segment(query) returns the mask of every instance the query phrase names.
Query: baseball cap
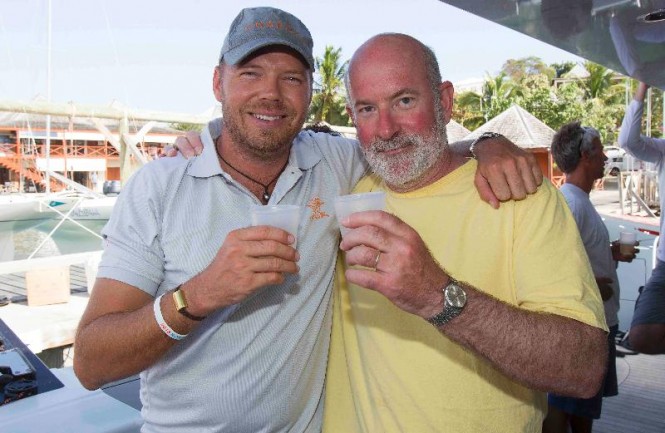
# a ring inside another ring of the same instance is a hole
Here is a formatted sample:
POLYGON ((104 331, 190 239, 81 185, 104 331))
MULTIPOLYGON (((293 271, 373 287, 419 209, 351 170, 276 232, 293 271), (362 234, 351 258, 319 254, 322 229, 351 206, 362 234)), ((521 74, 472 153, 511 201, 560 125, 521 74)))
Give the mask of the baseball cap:
POLYGON ((309 66, 310 70, 314 71, 313 48, 313 41, 310 33, 306 26, 296 17, 282 10, 269 7, 244 8, 233 21, 221 49, 219 60, 231 65, 237 64, 249 55, 261 48, 272 45, 283 45, 291 48, 300 54, 309 66))

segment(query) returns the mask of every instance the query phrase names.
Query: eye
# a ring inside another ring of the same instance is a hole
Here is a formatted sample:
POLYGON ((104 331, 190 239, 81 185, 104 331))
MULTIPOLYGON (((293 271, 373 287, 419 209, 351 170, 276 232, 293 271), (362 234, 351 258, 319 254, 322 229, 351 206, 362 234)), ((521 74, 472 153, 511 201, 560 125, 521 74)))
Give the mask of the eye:
POLYGON ((410 96, 403 96, 405 97, 401 97, 398 101, 398 105, 401 107, 407 108, 411 106, 415 103, 415 98, 410 96))
POLYGON ((249 78, 253 78, 258 76, 258 74, 256 71, 250 70, 244 70, 240 72, 240 76, 243 77, 249 78))
POLYGON ((287 82, 295 84, 301 84, 305 81, 304 80, 302 77, 298 76, 286 76, 285 79, 287 82))
POLYGON ((373 106, 362 106, 356 109, 359 114, 367 114, 371 113, 376 110, 375 109, 373 106))

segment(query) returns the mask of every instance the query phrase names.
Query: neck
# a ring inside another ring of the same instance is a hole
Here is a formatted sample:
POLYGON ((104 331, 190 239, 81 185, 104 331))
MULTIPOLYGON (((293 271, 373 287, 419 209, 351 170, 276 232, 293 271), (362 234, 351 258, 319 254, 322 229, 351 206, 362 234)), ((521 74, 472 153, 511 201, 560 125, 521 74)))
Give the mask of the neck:
POLYGON ((565 183, 571 184, 576 186, 581 189, 589 195, 592 189, 595 179, 590 179, 581 172, 574 171, 576 172, 568 173, 565 176, 565 183))
POLYGON ((215 143, 217 153, 220 165, 235 181, 243 185, 263 203, 267 203, 273 191, 279 177, 287 165, 289 158, 288 152, 284 155, 271 159, 257 158, 235 149, 231 146, 222 145, 222 143, 229 143, 220 136, 215 143))

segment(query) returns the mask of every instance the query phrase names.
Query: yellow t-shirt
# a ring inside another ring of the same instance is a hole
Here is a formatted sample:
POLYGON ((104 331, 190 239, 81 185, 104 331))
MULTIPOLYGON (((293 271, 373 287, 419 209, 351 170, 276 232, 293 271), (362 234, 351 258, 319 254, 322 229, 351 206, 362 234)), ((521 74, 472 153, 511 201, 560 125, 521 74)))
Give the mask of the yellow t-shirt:
MULTIPOLYGON (((520 385, 494 369, 488 362, 449 340, 421 318, 402 311, 379 293, 347 284, 343 272, 343 260, 339 260, 333 318, 333 328, 328 369, 324 429, 327 433, 378 432, 470 432, 495 433, 540 432, 546 408, 546 395, 520 385)), ((410 193, 387 192, 387 209, 418 231, 439 263, 454 277, 513 305, 532 311, 556 313, 606 330, 601 299, 574 221, 562 196, 547 180, 537 192, 524 200, 502 203, 498 211, 481 201, 473 184, 476 162, 470 161, 434 184, 410 193)), ((385 189, 375 178, 367 177, 357 186, 356 192, 385 189)))

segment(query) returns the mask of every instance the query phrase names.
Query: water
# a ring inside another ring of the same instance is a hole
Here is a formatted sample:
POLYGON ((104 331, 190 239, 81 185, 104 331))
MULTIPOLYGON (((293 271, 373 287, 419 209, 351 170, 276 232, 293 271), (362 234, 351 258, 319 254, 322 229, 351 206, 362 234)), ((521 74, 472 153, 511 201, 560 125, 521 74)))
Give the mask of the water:
POLYGON ((71 221, 64 221, 49 239, 49 234, 60 222, 59 220, 47 219, 40 220, 9 222, 0 222, 0 262, 5 261, 27 259, 39 246, 43 244, 33 257, 45 257, 84 252, 96 251, 102 249, 102 243, 99 236, 106 221, 102 220, 95 220, 77 221, 96 234, 90 233, 71 221))

